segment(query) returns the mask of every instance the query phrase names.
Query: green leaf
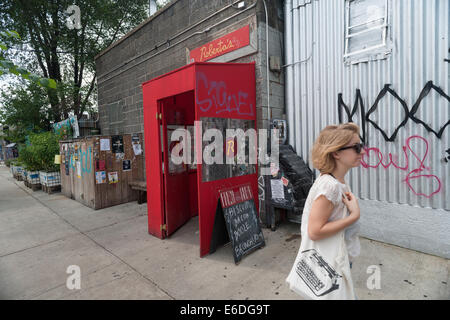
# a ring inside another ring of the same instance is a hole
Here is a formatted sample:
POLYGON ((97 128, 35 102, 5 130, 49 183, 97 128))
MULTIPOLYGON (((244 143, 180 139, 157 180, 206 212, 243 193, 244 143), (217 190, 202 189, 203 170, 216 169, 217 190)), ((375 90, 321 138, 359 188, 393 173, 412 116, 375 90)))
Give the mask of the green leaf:
POLYGON ((48 87, 49 83, 49 79, 45 78, 40 78, 42 79, 38 79, 40 80, 38 81, 41 86, 48 87))
POLYGON ((5 31, 0 31, 0 36, 4 38, 13 38, 20 39, 20 36, 16 31, 12 30, 7 30, 5 31))
POLYGON ((54 89, 58 88, 57 87, 57 84, 55 80, 51 79, 48 79, 49 81, 48 87, 54 89))
POLYGON ((22 77, 23 78, 29 80, 29 78, 30 72, 22 68, 18 67, 16 69, 22 77))
POLYGON ((9 71, 14 74, 16 75, 20 75, 20 74, 17 69, 17 66, 13 65, 13 66, 9 68, 9 71))
POLYGON ((17 39, 20 39, 20 35, 15 31, 14 30, 10 30, 6 32, 10 33, 8 34, 11 36, 17 39))
POLYGON ((5 50, 9 49, 8 48, 5 44, 0 42, 0 49, 5 50))
POLYGON ((28 77, 31 81, 35 82, 41 86, 47 88, 55 89, 57 88, 57 84, 55 80, 46 78, 42 78, 37 76, 33 74, 29 74, 28 77))
POLYGON ((12 61, 6 60, 0 60, 0 66, 5 69, 10 69, 14 67, 14 63, 10 62, 12 61))
POLYGON ((28 76, 31 81, 40 84, 38 83, 40 78, 39 77, 35 75, 30 73, 28 76))

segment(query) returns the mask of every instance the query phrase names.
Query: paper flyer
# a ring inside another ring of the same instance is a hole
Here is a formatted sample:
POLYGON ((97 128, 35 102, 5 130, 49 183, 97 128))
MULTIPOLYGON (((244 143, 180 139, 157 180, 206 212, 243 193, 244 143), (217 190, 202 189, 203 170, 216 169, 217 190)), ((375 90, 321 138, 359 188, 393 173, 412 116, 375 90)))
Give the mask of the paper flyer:
POLYGON ((110 151, 110 140, 108 139, 100 139, 100 151, 110 151))
POLYGON ((109 172, 108 175, 109 184, 113 184, 118 182, 118 173, 116 172, 109 172))
POLYGON ((272 178, 271 183, 272 199, 283 199, 285 198, 284 193, 284 188, 281 179, 273 179, 272 178))
POLYGON ((106 172, 104 171, 100 171, 95 173, 96 175, 96 182, 97 184, 101 184, 106 183, 106 172))
POLYGON ((80 178, 81 178, 81 162, 79 161, 76 162, 76 167, 77 177, 80 178))
POLYGON ((133 150, 135 155, 141 155, 142 151, 141 146, 139 143, 135 143, 134 145, 133 143, 133 150))
POLYGON ((131 169, 131 160, 123 160, 123 171, 130 171, 131 169))

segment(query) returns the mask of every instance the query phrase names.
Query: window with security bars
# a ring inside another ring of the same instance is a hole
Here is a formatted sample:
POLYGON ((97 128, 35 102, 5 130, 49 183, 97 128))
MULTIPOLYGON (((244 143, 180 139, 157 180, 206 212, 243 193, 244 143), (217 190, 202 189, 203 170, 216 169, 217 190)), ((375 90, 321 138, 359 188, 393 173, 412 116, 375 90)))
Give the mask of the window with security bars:
POLYGON ((344 61, 349 62, 356 62, 359 60, 364 60, 369 57, 378 58, 384 58, 390 51, 389 22, 389 0, 345 0, 346 11, 345 9, 345 30, 344 61))

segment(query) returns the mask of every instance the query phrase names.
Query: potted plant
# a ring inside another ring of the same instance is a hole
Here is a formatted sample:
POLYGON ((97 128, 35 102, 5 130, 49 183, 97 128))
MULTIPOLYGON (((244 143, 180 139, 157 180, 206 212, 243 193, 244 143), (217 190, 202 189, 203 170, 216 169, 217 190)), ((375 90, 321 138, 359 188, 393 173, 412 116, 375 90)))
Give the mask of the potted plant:
POLYGON ((43 186, 43 190, 50 192, 61 186, 61 182, 59 164, 55 164, 55 155, 59 154, 59 139, 63 138, 64 133, 55 134, 51 132, 46 132, 45 134, 41 134, 38 141, 36 138, 35 145, 39 147, 37 148, 37 152, 39 156, 40 166, 39 174, 40 182, 43 186))
POLYGON ((52 180, 52 185, 60 184, 59 171, 58 166, 54 164, 54 156, 59 153, 59 146, 58 142, 59 136, 51 132, 42 132, 44 133, 31 134, 29 138, 30 143, 21 149, 20 156, 20 160, 25 164, 26 170, 26 180, 28 185, 32 187, 40 187, 41 181, 42 175, 44 184, 46 186, 48 181, 52 180), (52 173, 52 179, 48 179, 48 173, 52 173))
POLYGON ((35 153, 34 155, 35 150, 35 146, 31 145, 22 146, 20 150, 20 154, 19 158, 23 164, 22 176, 24 180, 27 187, 34 187, 31 185, 36 185, 35 188, 37 188, 37 185, 40 184, 39 177, 39 163, 35 160, 37 160, 35 153))

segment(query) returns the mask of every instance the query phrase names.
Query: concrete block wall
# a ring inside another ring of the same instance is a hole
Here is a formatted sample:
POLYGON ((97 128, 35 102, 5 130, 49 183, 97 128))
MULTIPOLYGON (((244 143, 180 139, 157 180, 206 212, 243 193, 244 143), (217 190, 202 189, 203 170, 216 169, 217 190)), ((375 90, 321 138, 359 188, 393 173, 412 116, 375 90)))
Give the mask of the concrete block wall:
MULTIPOLYGON (((258 49, 259 47, 257 62, 258 60, 256 75, 256 88, 257 104, 258 128, 269 128, 269 124, 267 87, 267 71, 266 66, 268 62, 266 52, 266 26, 265 21, 259 23, 258 30, 258 49)), ((271 119, 285 119, 284 88, 284 72, 282 67, 280 71, 281 72, 269 70, 270 78, 269 88, 270 92, 270 98, 271 119)), ((283 43, 283 32, 272 27, 269 24, 269 28, 268 32, 269 36, 269 56, 278 56, 283 61, 282 47, 283 43)))

